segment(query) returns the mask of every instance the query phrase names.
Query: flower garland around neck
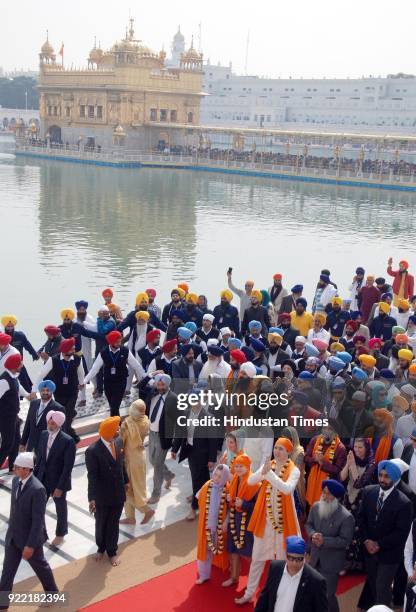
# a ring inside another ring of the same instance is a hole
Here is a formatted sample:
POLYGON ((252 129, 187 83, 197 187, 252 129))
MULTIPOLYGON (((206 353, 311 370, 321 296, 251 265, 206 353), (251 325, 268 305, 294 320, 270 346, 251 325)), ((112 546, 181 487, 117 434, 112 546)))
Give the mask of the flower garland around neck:
POLYGON ((234 544, 237 549, 243 549, 245 542, 245 537, 247 518, 247 512, 242 511, 241 515, 241 519, 240 530, 238 536, 235 522, 235 515, 236 509, 234 505, 230 505, 230 530, 232 538, 234 544))
MULTIPOLYGON (((279 533, 283 533, 283 523, 282 500, 282 491, 276 491, 277 508, 278 516, 276 521, 273 511, 272 504, 272 485, 268 482, 266 490, 266 512, 270 522, 273 529, 279 533)), ((282 479, 290 463, 290 459, 288 458, 284 465, 281 468, 279 472, 278 477, 282 479)), ((276 464, 275 460, 272 463, 272 469, 275 473, 276 464)))
POLYGON ((225 487, 223 488, 218 515, 216 531, 217 535, 217 545, 213 542, 211 530, 208 526, 208 518, 210 505, 211 493, 213 484, 211 480, 208 486, 206 498, 205 511, 205 532, 207 545, 208 547, 214 555, 222 554, 224 550, 224 535, 222 529, 222 517, 224 508, 226 501, 226 496, 225 487))
MULTIPOLYGON (((334 438, 326 452, 328 451, 328 459, 331 464, 332 462, 335 454, 335 450, 337 443, 337 438, 334 438)), ((322 436, 320 436, 318 443, 317 453, 318 452, 323 452, 323 447, 324 441, 322 436)))

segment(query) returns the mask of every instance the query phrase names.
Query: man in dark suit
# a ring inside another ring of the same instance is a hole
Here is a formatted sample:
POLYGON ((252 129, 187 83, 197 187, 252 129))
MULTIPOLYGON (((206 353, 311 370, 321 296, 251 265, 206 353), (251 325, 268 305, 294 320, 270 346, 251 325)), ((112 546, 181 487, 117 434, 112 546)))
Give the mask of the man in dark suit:
MULTIPOLYGON (((3 355, 3 363, 4 369, 0 376, 0 468, 8 455, 13 461, 16 455, 16 446, 20 437, 20 422, 18 416, 20 408, 20 397, 22 396, 33 400, 32 394, 28 394, 19 383, 18 377, 23 365, 23 361, 21 355, 16 350, 16 353, 11 353, 6 359, 3 355)), ((0 334, 0 336, 9 338, 8 334, 0 334)), ((1 342, 5 341, 0 338, 0 348, 1 342)), ((0 360, 2 355, 0 351, 0 360)))
MULTIPOLYGON (((283 341, 282 348, 285 348, 285 344, 291 346, 292 352, 295 348, 295 344, 296 340, 299 334, 298 330, 291 326, 291 318, 290 311, 283 311, 278 316, 278 325, 283 331, 283 341)), ((290 309, 293 310, 293 308, 290 309)))
POLYGON ((273 612, 278 609, 284 612, 328 612, 328 600, 326 590, 326 581, 317 571, 305 564, 305 554, 306 546, 304 540, 297 536, 291 536, 286 539, 286 561, 271 561, 268 578, 257 602, 254 612, 273 612))
POLYGON ((403 558, 405 543, 410 529, 412 518, 412 505, 409 499, 395 487, 401 478, 401 469, 391 461, 385 460, 378 463, 378 477, 379 485, 373 485, 366 487, 363 491, 362 499, 357 519, 360 538, 364 545, 364 549, 367 573, 367 578, 357 606, 362 609, 367 609, 376 604, 383 604, 390 607, 392 594, 391 585, 400 563, 403 558))
POLYGON ((341 501, 345 495, 345 487, 339 482, 332 479, 322 481, 322 498, 311 507, 305 527, 310 540, 311 549, 310 554, 310 565, 319 572, 325 579, 327 584, 328 606, 330 612, 339 612, 339 604, 336 596, 339 574, 345 567, 345 553, 352 540, 354 533, 355 521, 351 513, 342 505, 341 501))
POLYGON ((279 311, 279 314, 284 313, 291 313, 292 310, 295 310, 296 304, 296 300, 300 297, 302 297, 303 285, 298 285, 292 286, 291 290, 291 294, 283 298, 281 304, 279 311))
POLYGON ((154 385, 150 389, 145 401, 146 405, 146 414, 149 418, 150 422, 149 439, 149 459, 154 469, 152 494, 148 501, 149 504, 156 504, 160 499, 162 484, 165 480, 165 488, 169 489, 175 474, 169 470, 165 463, 168 450, 171 448, 176 425, 177 413, 177 395, 170 390, 172 379, 168 374, 163 373, 159 373, 153 376, 154 385))
POLYGON ((68 533, 67 510, 66 494, 71 488, 71 473, 75 462, 76 448, 74 440, 61 430, 65 420, 65 416, 62 412, 50 410, 46 416, 47 430, 41 433, 37 451, 36 464, 34 474, 42 483, 45 487, 49 499, 51 495, 54 501, 57 515, 56 536, 51 544, 57 546, 63 544, 64 536, 68 533))
POLYGON ((203 407, 203 401, 201 397, 203 392, 200 388, 191 392, 189 396, 189 403, 191 408, 181 414, 181 422, 178 422, 177 432, 172 444, 172 458, 175 460, 179 451, 179 463, 187 458, 191 474, 193 494, 191 504, 191 510, 186 520, 194 520, 196 517, 196 510, 198 507, 198 501, 195 495, 210 477, 210 472, 213 468, 217 459, 218 438, 214 438, 215 434, 210 427, 200 425, 199 422, 203 417, 209 417, 208 410, 203 407))
POLYGON ((100 561, 106 551, 113 567, 121 564, 117 554, 119 531, 119 522, 126 496, 126 490, 128 486, 128 477, 124 465, 122 450, 122 444, 119 436, 120 416, 113 416, 102 421, 99 428, 100 439, 86 449, 86 464, 88 475, 88 499, 90 512, 95 515, 95 533, 97 548, 96 560, 100 561))
MULTIPOLYGON (((0 580, 0 592, 11 592, 15 576, 22 558, 28 562, 37 576, 46 592, 57 592, 58 588, 54 579, 52 571, 44 556, 43 545, 47 538, 45 523, 46 492, 42 484, 33 474, 33 453, 20 453, 15 461, 14 466, 16 477, 12 480, 11 503, 9 526, 6 534, 5 553, 2 574, 0 580)), ((8 609, 8 604, 3 601, 0 609, 8 609)))
POLYGON ((33 400, 30 403, 20 443, 20 451, 36 451, 39 443, 41 432, 47 429, 46 416, 49 411, 58 411, 65 414, 65 408, 53 399, 53 394, 56 388, 55 383, 50 380, 44 380, 39 383, 38 388, 41 398, 33 400))
POLYGON ((188 344, 182 344, 180 348, 181 357, 172 362, 172 389, 176 394, 183 393, 187 393, 194 387, 198 380, 203 364, 195 360, 195 354, 194 350, 197 346, 192 343, 188 344))

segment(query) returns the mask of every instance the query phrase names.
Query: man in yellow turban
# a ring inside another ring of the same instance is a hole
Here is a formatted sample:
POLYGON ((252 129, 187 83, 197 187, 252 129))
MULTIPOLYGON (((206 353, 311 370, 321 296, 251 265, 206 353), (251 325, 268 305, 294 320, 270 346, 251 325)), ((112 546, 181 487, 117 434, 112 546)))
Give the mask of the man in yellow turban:
POLYGON ((382 339, 383 342, 390 340, 392 336, 392 328, 397 325, 396 319, 391 314, 391 304, 385 301, 380 301, 378 305, 379 313, 371 322, 369 328, 371 337, 376 337, 382 339))
POLYGON ((345 308, 343 299, 338 296, 333 296, 331 303, 331 309, 328 313, 326 319, 325 328, 330 332, 332 341, 339 341, 344 334, 344 328, 351 315, 349 311, 349 307, 345 308))
POLYGON ((121 441, 119 437, 120 417, 114 416, 103 420, 99 427, 100 439, 88 447, 85 455, 88 479, 88 498, 90 511, 95 517, 96 526, 95 533, 97 548, 96 560, 100 562, 106 552, 113 567, 121 564, 117 554, 119 531, 119 522, 126 497, 126 491, 128 487, 128 479, 124 464, 121 441))
POLYGON ((252 289, 250 299, 251 303, 250 307, 245 310, 241 328, 242 335, 247 335, 249 330, 249 323, 252 321, 256 321, 260 322, 262 329, 262 335, 266 337, 269 327, 271 327, 271 323, 267 308, 262 305, 262 301, 263 297, 260 290, 252 289))
POLYGON ((317 311, 313 316, 313 327, 308 331, 307 338, 308 343, 312 343, 313 340, 317 339, 322 340, 329 345, 330 341, 330 333, 324 327, 326 321, 326 317, 325 313, 317 311))
MULTIPOLYGON (((23 350, 26 350, 31 356, 34 361, 38 360, 39 356, 35 349, 27 338, 24 332, 15 330, 15 327, 17 323, 17 319, 15 315, 9 314, 3 316, 1 320, 5 333, 12 337, 8 346, 13 347, 11 350, 16 349, 23 357, 23 350)), ((25 390, 30 394, 32 390, 32 382, 26 369, 23 365, 18 378, 20 383, 25 390)))
POLYGON ((220 304, 214 307, 213 314, 215 318, 214 322, 214 326, 220 329, 224 327, 229 327, 234 336, 238 337, 240 332, 240 322, 237 308, 231 304, 233 297, 232 291, 225 289, 220 294, 220 304))
MULTIPOLYGON (((134 334, 138 321, 136 316, 137 312, 146 312, 150 315, 148 321, 150 325, 166 333, 167 327, 158 317, 153 310, 149 309, 150 302, 148 293, 142 292, 137 293, 135 300, 135 306, 134 310, 130 311, 122 322, 117 325, 117 330, 122 332, 129 327, 130 335, 134 334)), ((179 296, 175 293, 176 298, 177 300, 179 296)))
POLYGON ((409 368, 414 358, 414 355, 412 350, 405 348, 403 348, 398 351, 398 367, 395 372, 396 377, 398 382, 402 382, 403 383, 407 381, 409 377, 409 368))
POLYGON ((197 328, 201 328, 202 324, 203 317, 203 313, 198 306, 198 294, 190 292, 186 294, 185 299, 185 307, 183 311, 183 319, 184 323, 190 322, 194 322, 197 326, 197 328))

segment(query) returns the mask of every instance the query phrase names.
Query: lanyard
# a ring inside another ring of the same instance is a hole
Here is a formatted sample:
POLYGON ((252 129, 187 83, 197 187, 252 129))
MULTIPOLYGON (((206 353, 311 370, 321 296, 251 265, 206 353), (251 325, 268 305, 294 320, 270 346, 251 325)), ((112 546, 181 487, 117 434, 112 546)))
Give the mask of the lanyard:
POLYGON ((116 365, 120 355, 120 350, 119 350, 115 353, 112 352, 110 348, 109 351, 110 358, 113 364, 114 369, 116 365))
POLYGON ((69 361, 68 364, 65 360, 61 360, 61 364, 64 371, 64 374, 65 378, 68 378, 68 374, 70 366, 70 365, 69 361))

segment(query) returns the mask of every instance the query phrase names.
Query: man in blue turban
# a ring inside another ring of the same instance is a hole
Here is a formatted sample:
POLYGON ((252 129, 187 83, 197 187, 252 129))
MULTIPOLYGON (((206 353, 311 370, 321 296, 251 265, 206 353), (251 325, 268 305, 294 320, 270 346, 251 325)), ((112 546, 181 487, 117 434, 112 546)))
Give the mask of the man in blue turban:
POLYGON ((310 540, 311 551, 310 564, 326 578, 329 608, 329 612, 339 612, 339 607, 336 595, 339 573, 345 566, 345 552, 352 540, 355 526, 355 521, 352 515, 342 504, 342 500, 345 494, 344 486, 338 481, 333 479, 325 479, 322 483, 322 494, 320 500, 315 503, 310 510, 305 528, 310 540))
POLYGON ((325 578, 309 565, 305 563, 306 543, 300 536, 288 536, 286 540, 286 561, 277 560, 271 561, 267 581, 257 602, 254 612, 271 612, 278 610, 284 612, 292 612, 297 609, 303 612, 319 612, 328 611, 328 602, 325 578))
POLYGON ((51 380, 41 380, 37 387, 40 394, 40 399, 35 399, 31 401, 29 407, 20 443, 20 447, 21 451, 32 451, 37 448, 40 438, 41 432, 47 429, 46 415, 50 410, 59 411, 65 414, 65 408, 53 399, 53 394, 56 389, 55 383, 51 380))
POLYGON ((382 459, 378 464, 378 485, 368 486, 363 490, 360 511, 358 517, 359 535, 364 547, 367 576, 366 582, 357 604, 357 608, 368 610, 374 603, 390 606, 392 597, 391 586, 399 566, 403 560, 404 548, 411 524, 413 514, 412 503, 396 486, 401 478, 401 468, 392 461, 382 459))

